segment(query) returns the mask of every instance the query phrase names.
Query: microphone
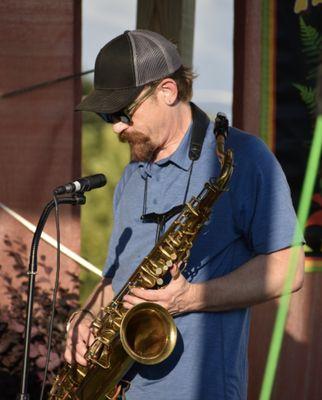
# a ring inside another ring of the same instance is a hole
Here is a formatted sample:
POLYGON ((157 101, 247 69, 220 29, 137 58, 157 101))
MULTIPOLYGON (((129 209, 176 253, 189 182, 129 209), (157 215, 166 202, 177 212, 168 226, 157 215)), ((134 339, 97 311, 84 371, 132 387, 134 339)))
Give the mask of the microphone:
POLYGON ((80 193, 104 186, 107 182, 105 174, 97 174, 81 178, 74 181, 61 186, 56 187, 53 191, 54 195, 58 195, 68 193, 75 193, 80 192, 80 193))

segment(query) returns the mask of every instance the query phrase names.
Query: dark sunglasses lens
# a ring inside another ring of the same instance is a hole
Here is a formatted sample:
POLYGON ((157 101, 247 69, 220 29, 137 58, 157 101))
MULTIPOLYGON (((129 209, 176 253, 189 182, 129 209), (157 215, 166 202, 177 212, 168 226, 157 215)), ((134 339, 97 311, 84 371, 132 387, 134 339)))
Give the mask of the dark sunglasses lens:
POLYGON ((129 124, 131 121, 129 117, 127 115, 123 114, 119 116, 119 120, 124 123, 127 124, 129 124))
POLYGON ((112 123, 111 114, 103 113, 98 113, 98 114, 104 121, 108 123, 112 123))
POLYGON ((119 121, 126 123, 126 124, 130 123, 130 120, 128 116, 126 116, 123 112, 119 112, 117 113, 110 114, 106 113, 98 113, 98 114, 105 122, 115 124, 113 123, 121 122, 119 121))

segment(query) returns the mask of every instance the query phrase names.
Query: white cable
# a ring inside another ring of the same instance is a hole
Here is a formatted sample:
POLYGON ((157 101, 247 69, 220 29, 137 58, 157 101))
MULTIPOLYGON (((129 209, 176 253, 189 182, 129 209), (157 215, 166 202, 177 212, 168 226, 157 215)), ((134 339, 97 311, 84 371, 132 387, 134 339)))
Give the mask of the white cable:
MULTIPOLYGON (((80 265, 99 276, 103 276, 101 270, 71 250, 65 246, 61 244, 61 252, 67 256, 72 259, 80 265)), ((19 222, 32 232, 34 233, 36 229, 36 226, 2 203, 0 201, 0 207, 19 222)), ((47 234, 48 233, 42 232, 41 238, 52 246, 57 248, 57 242, 54 238, 47 234)))

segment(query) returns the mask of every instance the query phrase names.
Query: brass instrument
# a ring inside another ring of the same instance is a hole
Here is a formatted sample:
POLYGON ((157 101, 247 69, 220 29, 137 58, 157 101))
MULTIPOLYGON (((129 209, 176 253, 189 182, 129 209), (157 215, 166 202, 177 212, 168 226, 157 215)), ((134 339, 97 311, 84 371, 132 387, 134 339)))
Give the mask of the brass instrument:
POLYGON ((221 169, 219 177, 206 183, 200 194, 185 205, 182 211, 151 251, 143 260, 122 289, 113 300, 92 323, 95 340, 86 353, 87 366, 65 364, 62 370, 56 378, 49 396, 50 400, 99 400, 115 398, 116 387, 135 361, 145 364, 156 364, 167 358, 171 353, 175 345, 177 333, 173 318, 164 308, 156 304, 147 302, 134 306, 131 310, 127 311, 122 304, 123 297, 135 286, 156 289, 164 285, 164 278, 173 263, 186 263, 194 240, 204 224, 209 218, 212 206, 222 192, 226 191, 233 169, 233 155, 231 150, 224 151, 223 141, 227 133, 228 122, 223 126, 222 115, 218 115, 215 122, 215 131, 217 139, 217 151, 221 165, 221 169))

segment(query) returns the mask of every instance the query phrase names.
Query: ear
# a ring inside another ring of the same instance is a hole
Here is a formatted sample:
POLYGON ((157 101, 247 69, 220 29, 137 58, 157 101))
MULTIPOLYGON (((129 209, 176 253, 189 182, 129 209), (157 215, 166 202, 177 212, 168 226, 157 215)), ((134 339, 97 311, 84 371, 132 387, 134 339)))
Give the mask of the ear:
POLYGON ((178 88, 176 83, 173 79, 169 78, 165 78, 160 84, 160 90, 159 92, 162 97, 162 99, 165 103, 166 104, 170 106, 176 103, 178 95, 178 88))

